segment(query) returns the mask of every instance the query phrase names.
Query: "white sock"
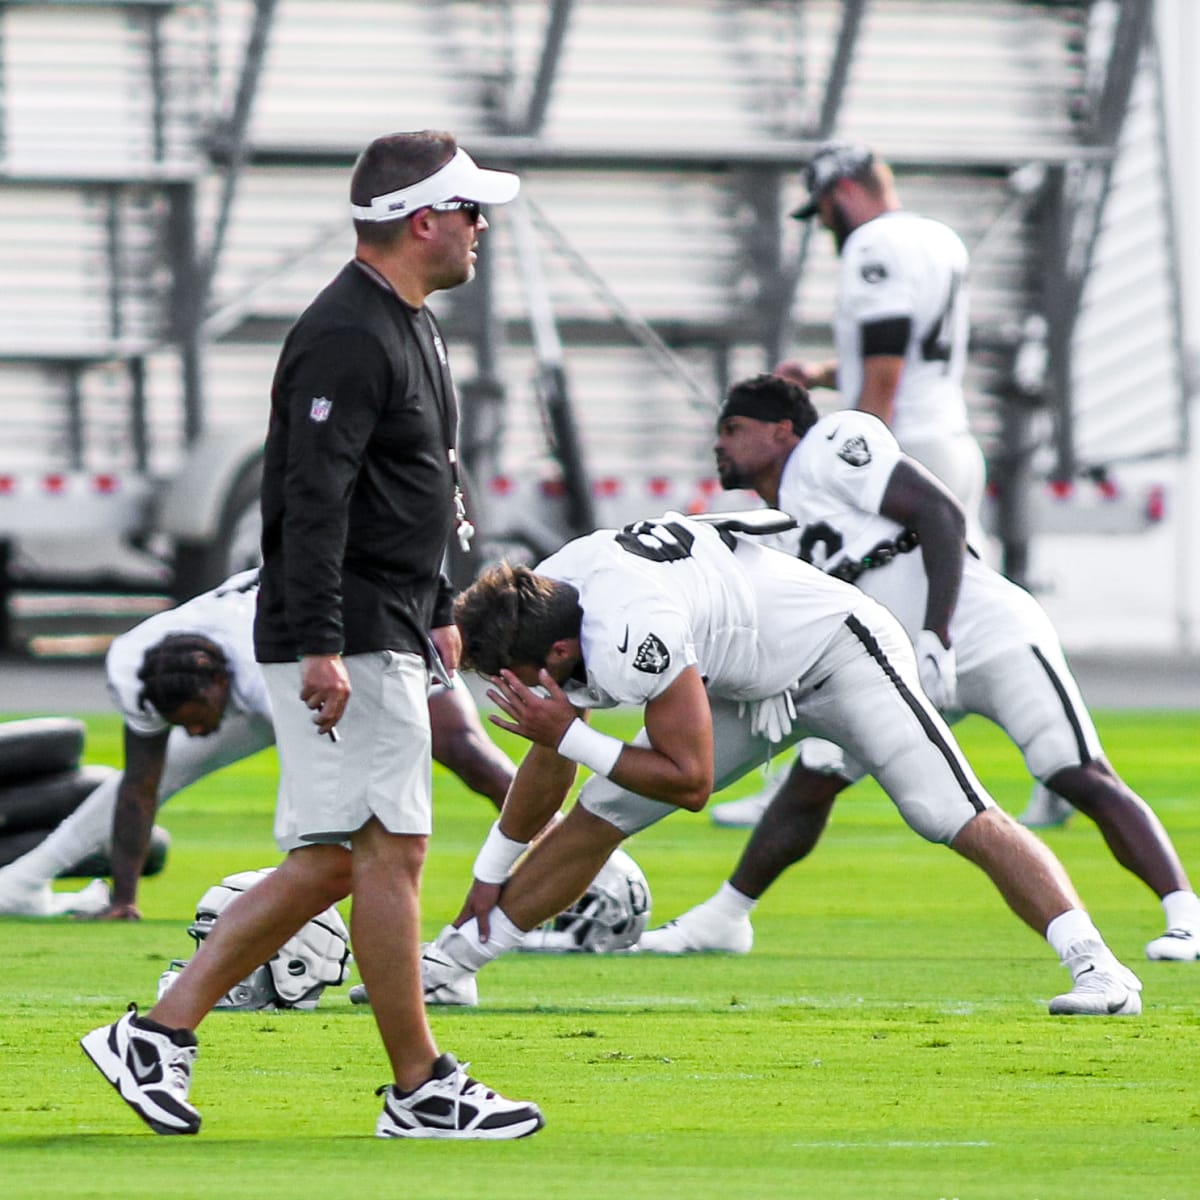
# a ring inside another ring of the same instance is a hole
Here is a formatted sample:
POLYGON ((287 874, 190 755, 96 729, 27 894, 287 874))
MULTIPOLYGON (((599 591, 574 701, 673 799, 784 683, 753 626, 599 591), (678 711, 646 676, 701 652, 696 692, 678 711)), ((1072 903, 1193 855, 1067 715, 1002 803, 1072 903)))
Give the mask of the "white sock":
POLYGON ((1046 930, 1045 937, 1064 965, 1070 965, 1068 961, 1078 951, 1080 942, 1094 942, 1104 946, 1103 939, 1088 914, 1083 909, 1070 909, 1052 920, 1046 930))
POLYGON ((742 919, 752 912, 758 901, 747 896, 735 888, 728 882, 724 882, 716 894, 705 902, 705 908, 733 919, 742 919))
POLYGON ((1165 914, 1167 928, 1183 928, 1195 933, 1200 931, 1200 898, 1192 891, 1179 890, 1162 897, 1161 903, 1165 914))
POLYGON ((521 943, 525 935, 498 906, 489 913, 489 937, 487 942, 480 941, 478 920, 473 918, 456 931, 453 957, 465 967, 477 971, 488 962, 521 943))

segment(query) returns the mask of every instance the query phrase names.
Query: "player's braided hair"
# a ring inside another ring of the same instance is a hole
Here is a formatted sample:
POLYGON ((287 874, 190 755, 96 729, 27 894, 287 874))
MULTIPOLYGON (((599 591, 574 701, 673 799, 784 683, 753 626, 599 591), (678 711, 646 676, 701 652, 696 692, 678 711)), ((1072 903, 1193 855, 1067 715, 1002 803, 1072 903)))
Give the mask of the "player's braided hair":
POLYGON ((536 574, 527 567, 503 562, 485 571, 478 580, 456 598, 454 612, 463 640, 462 666, 489 675, 517 665, 543 665, 555 640, 578 637, 583 619, 577 592, 572 585, 536 574))
POLYGON ((193 634, 177 634, 168 636, 146 651, 138 676, 143 685, 137 703, 144 710, 148 704, 164 716, 177 712, 182 706, 194 700, 220 676, 229 674, 229 666, 224 652, 208 638, 193 634))

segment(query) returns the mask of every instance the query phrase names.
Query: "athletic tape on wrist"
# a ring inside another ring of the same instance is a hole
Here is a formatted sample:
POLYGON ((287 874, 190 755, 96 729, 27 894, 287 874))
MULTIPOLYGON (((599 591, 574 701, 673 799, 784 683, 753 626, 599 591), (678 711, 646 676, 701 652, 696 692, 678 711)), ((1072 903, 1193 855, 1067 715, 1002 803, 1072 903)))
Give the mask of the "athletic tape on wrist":
POLYGON ((500 831, 498 819, 490 828, 484 842, 477 855, 473 870, 474 878, 484 883, 493 884, 501 884, 505 882, 513 865, 527 847, 528 843, 516 841, 508 837, 500 831))
POLYGON ((576 717, 568 727, 557 747, 557 752, 562 756, 588 767, 595 774, 607 777, 613 770, 625 745, 622 740, 601 733, 576 717))

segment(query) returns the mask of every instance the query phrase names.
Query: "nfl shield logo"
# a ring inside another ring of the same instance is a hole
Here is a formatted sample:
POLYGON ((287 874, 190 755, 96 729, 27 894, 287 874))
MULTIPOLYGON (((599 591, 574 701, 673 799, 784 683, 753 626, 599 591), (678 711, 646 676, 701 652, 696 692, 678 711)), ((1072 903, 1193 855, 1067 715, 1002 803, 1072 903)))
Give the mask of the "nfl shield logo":
POLYGON ((330 414, 332 406, 332 401, 324 397, 317 397, 312 399, 310 409, 310 420, 319 423, 325 422, 328 418, 330 414))

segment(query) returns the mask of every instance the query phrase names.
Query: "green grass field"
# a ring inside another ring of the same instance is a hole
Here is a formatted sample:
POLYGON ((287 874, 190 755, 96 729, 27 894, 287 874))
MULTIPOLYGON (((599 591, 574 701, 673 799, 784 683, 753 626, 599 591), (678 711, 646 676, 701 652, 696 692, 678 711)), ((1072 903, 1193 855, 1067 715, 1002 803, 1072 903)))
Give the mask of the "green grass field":
MULTIPOLYGON (((1044 1002, 1069 982, 1046 945, 1011 916, 981 874, 951 853, 914 837, 872 783, 843 796, 822 846, 759 904, 753 954, 686 958, 509 955, 481 974, 479 1009, 433 1011, 438 1040, 502 1092, 539 1101, 548 1123, 539 1136, 511 1144, 383 1143, 371 1137, 386 1069, 369 1012, 350 1006, 345 988, 328 989, 316 1013, 217 1013, 205 1022, 192 1096, 206 1118, 198 1139, 158 1138, 142 1126, 85 1060, 76 1039, 135 1000, 148 1006, 167 960, 191 954, 186 927, 202 890, 228 872, 272 864, 273 751, 183 793, 161 815, 174 840, 166 871, 145 883, 140 925, 0 919, 0 1195, 9 1200, 57 1197, 200 1198, 484 1197, 505 1200, 820 1198, 1007 1200, 1178 1200, 1200 1196, 1200 966, 1144 962, 1142 944, 1163 929, 1157 899, 1116 865, 1083 817, 1047 834, 1114 949, 1143 976, 1145 1011, 1138 1019, 1051 1019, 1044 1002)), ((1200 875, 1200 715, 1188 713, 1099 713, 1109 756, 1160 812, 1186 862, 1200 875)), ((655 925, 710 894, 729 871, 746 836, 681 812, 628 844, 651 882, 655 925)), ((441 773, 423 909, 428 937, 458 910, 490 808, 441 773)), ((972 718, 958 730, 980 775, 1010 812, 1022 808, 1029 790, 1016 751, 988 724, 972 718)), ((117 719, 89 717, 88 762, 120 762, 117 719)), ((628 737, 632 721, 620 713, 602 724, 628 737)), ((754 776, 722 799, 757 787, 754 776)))

